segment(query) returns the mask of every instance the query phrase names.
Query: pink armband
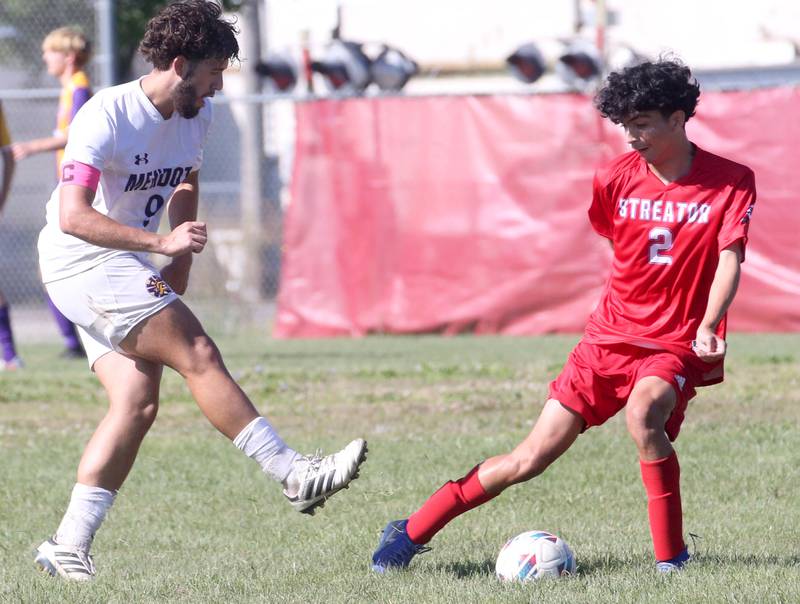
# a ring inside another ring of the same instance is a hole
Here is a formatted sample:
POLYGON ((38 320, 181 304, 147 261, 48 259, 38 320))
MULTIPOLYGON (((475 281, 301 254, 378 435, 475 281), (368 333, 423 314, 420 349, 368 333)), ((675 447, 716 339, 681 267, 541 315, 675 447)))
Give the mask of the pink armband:
POLYGON ((72 160, 62 163, 61 184, 80 185, 88 188, 96 192, 101 173, 100 170, 86 164, 72 160))

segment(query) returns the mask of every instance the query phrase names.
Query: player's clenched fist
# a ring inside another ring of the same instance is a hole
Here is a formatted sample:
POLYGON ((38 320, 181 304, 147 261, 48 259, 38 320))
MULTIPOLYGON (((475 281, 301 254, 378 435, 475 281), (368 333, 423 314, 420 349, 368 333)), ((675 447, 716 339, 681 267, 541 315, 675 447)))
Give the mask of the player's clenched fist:
POLYGON ((182 223, 169 234, 162 238, 159 253, 169 256, 179 256, 188 252, 199 253, 204 249, 207 241, 207 235, 206 224, 202 222, 191 221, 182 223))
POLYGON ((700 327, 697 332, 696 338, 692 343, 693 350, 698 357, 704 361, 709 362, 714 362, 724 358, 727 348, 727 342, 707 327, 700 327))

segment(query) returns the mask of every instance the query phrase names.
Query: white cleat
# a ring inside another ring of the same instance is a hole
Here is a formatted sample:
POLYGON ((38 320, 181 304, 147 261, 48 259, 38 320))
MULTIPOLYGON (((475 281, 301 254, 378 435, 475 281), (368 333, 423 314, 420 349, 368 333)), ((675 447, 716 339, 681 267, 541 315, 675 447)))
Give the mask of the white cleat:
POLYGON ((347 488, 350 482, 359 476, 359 466, 365 461, 367 452, 367 443, 362 439, 355 439, 339 452, 323 457, 318 452, 313 456, 304 456, 296 461, 293 471, 294 477, 298 484, 297 495, 292 498, 284 489, 284 493, 294 509, 302 513, 313 515, 316 509, 323 506, 326 500, 341 489, 347 488))
POLYGON ((52 576, 59 576, 72 581, 89 581, 93 579, 96 573, 95 567, 91 555, 87 552, 74 546, 60 545, 53 539, 48 539, 39 546, 36 551, 35 562, 40 569, 52 576))

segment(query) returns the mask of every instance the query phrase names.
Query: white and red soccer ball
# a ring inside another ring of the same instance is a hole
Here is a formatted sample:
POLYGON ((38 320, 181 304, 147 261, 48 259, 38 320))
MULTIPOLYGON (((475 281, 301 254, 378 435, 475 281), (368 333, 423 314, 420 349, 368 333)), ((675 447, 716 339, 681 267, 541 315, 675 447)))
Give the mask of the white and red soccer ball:
POLYGON ((499 553, 496 563, 496 576, 503 581, 529 581, 547 577, 556 578, 574 574, 576 569, 576 564, 574 554, 566 542, 557 536, 545 531, 529 531, 520 534, 507 541, 499 553))

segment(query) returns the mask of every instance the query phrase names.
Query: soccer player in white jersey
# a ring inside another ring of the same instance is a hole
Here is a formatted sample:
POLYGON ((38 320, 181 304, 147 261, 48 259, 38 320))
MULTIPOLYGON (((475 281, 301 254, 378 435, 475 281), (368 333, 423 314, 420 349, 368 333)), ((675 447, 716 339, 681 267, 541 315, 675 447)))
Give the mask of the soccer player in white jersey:
POLYGON ((216 346, 178 295, 186 290, 193 255, 203 250, 207 240, 206 224, 197 220, 199 168, 212 111, 208 98, 223 87, 223 72, 231 59, 239 59, 234 24, 223 19, 218 4, 204 0, 181 0, 168 5, 149 22, 139 49, 154 69, 142 79, 98 92, 79 112, 71 127, 59 184, 47 205, 47 223, 39 238, 40 264, 45 285, 54 302, 78 327, 91 366, 108 393, 110 408, 85 448, 68 508, 54 536, 37 547, 36 563, 48 573, 76 580, 90 580, 96 572, 88 549, 133 464, 143 438, 156 417, 162 371, 165 365, 182 375, 198 405, 212 424, 280 484, 294 509, 308 514, 355 478, 366 455, 366 442, 358 438, 338 453, 324 457, 305 457, 290 449, 230 376, 216 346), (148 262, 149 252, 173 258, 160 272, 148 262), (172 231, 164 236, 157 233, 158 223, 166 209, 172 231))

